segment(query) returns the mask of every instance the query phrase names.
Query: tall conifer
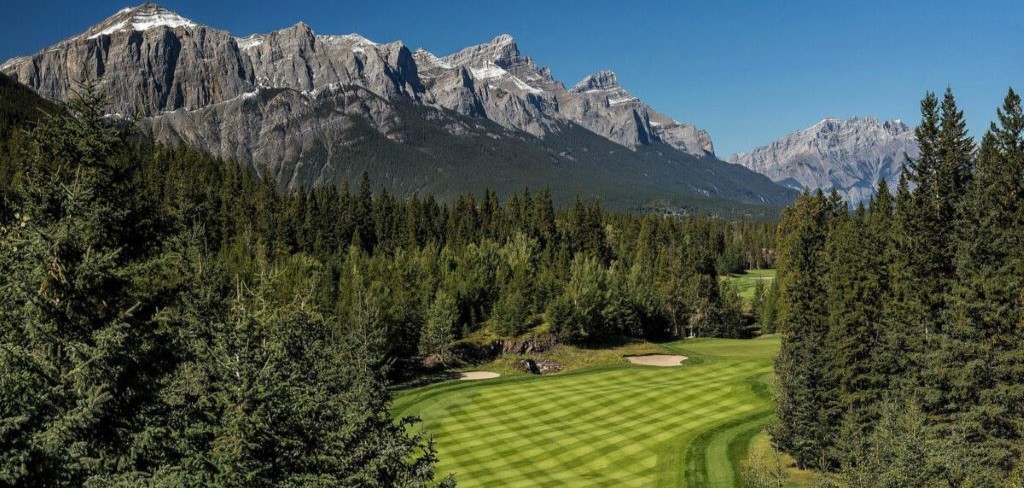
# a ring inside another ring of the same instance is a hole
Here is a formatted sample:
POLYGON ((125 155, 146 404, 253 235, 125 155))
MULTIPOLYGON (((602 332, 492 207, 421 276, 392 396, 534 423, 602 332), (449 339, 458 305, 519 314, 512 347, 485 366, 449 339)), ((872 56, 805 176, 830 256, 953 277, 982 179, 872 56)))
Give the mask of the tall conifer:
POLYGON ((824 279, 827 269, 824 253, 826 236, 832 209, 825 197, 819 192, 812 196, 805 192, 784 214, 778 230, 779 254, 779 330, 784 334, 780 353, 776 360, 775 370, 778 377, 777 410, 780 423, 774 435, 776 442, 795 457, 799 465, 825 468, 829 463, 833 424, 833 393, 828 372, 829 363, 826 345, 828 328, 828 306, 824 290, 824 279))

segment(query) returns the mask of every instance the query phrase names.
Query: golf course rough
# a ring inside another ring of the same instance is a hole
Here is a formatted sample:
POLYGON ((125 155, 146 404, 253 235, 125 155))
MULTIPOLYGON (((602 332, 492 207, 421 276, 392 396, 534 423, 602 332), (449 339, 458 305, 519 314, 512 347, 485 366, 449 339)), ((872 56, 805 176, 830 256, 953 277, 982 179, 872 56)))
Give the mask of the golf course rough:
POLYGON ((749 441, 771 417, 773 410, 767 386, 779 345, 778 338, 768 337, 749 340, 696 339, 667 344, 667 349, 690 358, 677 368, 653 368, 626 364, 541 377, 504 377, 482 382, 448 382, 400 393, 395 400, 395 415, 415 415, 424 420, 420 426, 435 438, 439 456, 438 475, 455 474, 461 487, 507 486, 512 487, 742 487, 738 472, 749 441))

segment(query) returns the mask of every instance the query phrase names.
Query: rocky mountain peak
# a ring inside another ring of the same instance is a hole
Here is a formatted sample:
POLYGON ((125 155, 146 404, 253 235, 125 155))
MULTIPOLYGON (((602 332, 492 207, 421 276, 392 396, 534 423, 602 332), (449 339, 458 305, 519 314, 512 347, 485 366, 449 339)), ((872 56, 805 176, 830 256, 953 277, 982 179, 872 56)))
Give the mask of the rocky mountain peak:
POLYGON ((491 64, 506 68, 522 61, 523 58, 513 37, 507 34, 501 34, 488 42, 468 47, 453 54, 441 58, 445 63, 455 66, 483 66, 491 64))
POLYGON ((418 48, 413 54, 415 60, 421 70, 426 71, 439 68, 442 69, 452 69, 453 67, 432 53, 423 48, 418 48))
POLYGON ((903 120, 897 118, 883 122, 883 128, 891 132, 897 133, 909 131, 913 130, 902 121, 903 120))
POLYGON ((898 119, 883 121, 873 116, 843 118, 827 117, 806 129, 792 133, 765 146, 733 156, 730 161, 764 174, 775 181, 794 188, 820 189, 827 191, 835 189, 852 203, 865 201, 872 196, 879 179, 885 179, 893 188, 900 177, 906 157, 917 158, 918 150, 913 130, 898 119))
POLYGON ((86 31, 82 36, 88 39, 92 39, 122 31, 144 31, 154 28, 162 27, 171 29, 196 27, 198 24, 155 3, 148 2, 136 7, 131 7, 123 9, 86 31))
POLYGON ((303 21, 300 21, 287 28, 281 31, 299 33, 306 35, 313 35, 313 28, 303 21))
POLYGON ((842 119, 833 117, 828 117, 802 132, 812 132, 822 136, 837 135, 844 138, 853 137, 862 137, 866 138, 875 137, 897 137, 912 132, 910 128, 899 119, 887 120, 883 121, 873 116, 862 116, 842 119), (879 134, 873 137, 875 133, 879 134))
POLYGON ((576 93, 580 93, 592 90, 606 90, 620 87, 615 72, 608 70, 602 70, 588 76, 579 81, 571 90, 576 93))

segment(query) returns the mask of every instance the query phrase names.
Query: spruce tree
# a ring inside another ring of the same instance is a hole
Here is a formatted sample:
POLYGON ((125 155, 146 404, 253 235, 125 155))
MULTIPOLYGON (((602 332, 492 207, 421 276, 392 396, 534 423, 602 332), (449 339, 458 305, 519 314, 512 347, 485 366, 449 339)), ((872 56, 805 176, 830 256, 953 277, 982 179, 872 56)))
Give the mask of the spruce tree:
MULTIPOLYGON (((877 415, 876 408, 884 394, 886 383, 879 359, 881 349, 882 317, 881 311, 885 294, 884 263, 884 240, 870 234, 866 212, 861 206, 850 219, 845 219, 829 234, 827 248, 829 263, 827 278, 829 302, 829 321, 828 346, 832 363, 828 369, 836 389, 837 401, 833 415, 835 428, 842 422, 857 432, 844 432, 843 439, 858 438, 867 434, 877 415)), ((842 458, 855 447, 841 442, 837 447, 836 458, 842 458)))
POLYGON ((136 192, 138 161, 126 154, 124 134, 107 124, 103 116, 105 103, 93 85, 86 85, 65 111, 52 116, 32 133, 31 157, 24 169, 16 221, 0 231, 0 393, 0 483, 21 486, 79 486, 91 479, 100 479, 133 462, 128 446, 149 420, 142 415, 169 363, 169 345, 157 319, 160 309, 176 294, 173 266, 164 260, 159 243, 153 244, 155 217, 150 202, 136 192))
POLYGON ((957 253, 957 282, 954 288, 946 341, 936 357, 945 366, 933 365, 941 385, 947 387, 933 411, 949 419, 956 418, 966 440, 982 449, 983 462, 1005 476, 1024 453, 1024 302, 1020 291, 1024 288, 1024 138, 1024 117, 1019 96, 1010 89, 998 114, 999 124, 992 124, 981 145, 973 181, 963 208, 957 253))
POLYGON ((826 345, 828 330, 828 305, 823 291, 826 271, 825 242, 832 211, 829 204, 820 192, 812 196, 805 192, 784 214, 778 230, 779 262, 779 327, 783 335, 782 347, 774 365, 778 380, 777 399, 777 413, 780 422, 773 435, 775 442, 795 457, 798 465, 825 468, 829 466, 831 453, 834 392, 827 372, 830 365, 826 345))
MULTIPOLYGON (((955 384, 946 373, 951 365, 958 364, 965 353, 948 331, 950 319, 950 301, 957 278, 957 238, 964 208, 962 202, 971 178, 973 163, 973 143, 968 135, 962 111, 958 109, 951 90, 947 90, 942 101, 937 147, 938 163, 934 173, 934 191, 929 195, 923 195, 920 203, 918 238, 925 243, 918 258, 919 271, 914 284, 922 292, 917 295, 923 315, 915 318, 923 322, 930 334, 925 340, 918 395, 923 411, 932 416, 948 416, 951 403, 956 403, 955 397, 964 386, 955 384)), ((915 191, 915 200, 920 195, 915 191)))
POLYGON ((919 149, 919 158, 908 162, 896 196, 890 266, 890 297, 886 305, 886 347, 890 356, 903 356, 889 363, 891 376, 904 386, 915 389, 927 413, 939 401, 944 387, 935 377, 929 378, 929 363, 936 361, 935 352, 941 348, 944 316, 955 273, 955 223, 969 176, 972 156, 962 113, 957 107, 951 91, 947 90, 940 109, 938 98, 930 91, 921 102, 922 121, 915 131, 919 149))

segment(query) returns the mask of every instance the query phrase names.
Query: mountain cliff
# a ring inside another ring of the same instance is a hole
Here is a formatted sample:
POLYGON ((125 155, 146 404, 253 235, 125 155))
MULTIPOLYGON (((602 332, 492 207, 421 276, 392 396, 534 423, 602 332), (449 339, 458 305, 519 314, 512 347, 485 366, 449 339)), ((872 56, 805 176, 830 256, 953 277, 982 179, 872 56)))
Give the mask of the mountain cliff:
POLYGON ((853 203, 865 202, 873 195, 879 180, 885 179, 893 189, 898 182, 906 157, 915 158, 919 155, 913 129, 899 120, 882 121, 874 117, 855 117, 846 119, 827 118, 808 128, 788 135, 768 145, 756 148, 749 153, 735 154, 730 161, 763 174, 781 184, 797 189, 821 189, 827 192, 835 189, 846 199, 853 203))
POLYGON ((774 206, 788 202, 794 193, 755 173, 716 160, 708 133, 659 113, 625 90, 610 70, 593 74, 569 89, 520 51, 513 37, 505 35, 442 57, 421 49, 412 52, 401 42, 377 43, 356 34, 323 36, 304 23, 268 33, 242 37, 190 20, 150 2, 118 12, 82 33, 32 55, 12 59, 0 65, 0 70, 51 100, 66 101, 80 84, 94 80, 109 94, 111 115, 135 118, 162 142, 191 144, 222 158, 238 160, 270 175, 285 188, 337 183, 367 170, 376 182, 402 194, 421 192, 453 194, 489 186, 510 191, 526 186, 548 186, 562 201, 578 194, 603 197, 623 207, 643 207, 653 202, 687 201, 686 206, 701 206, 700 200, 774 206))

